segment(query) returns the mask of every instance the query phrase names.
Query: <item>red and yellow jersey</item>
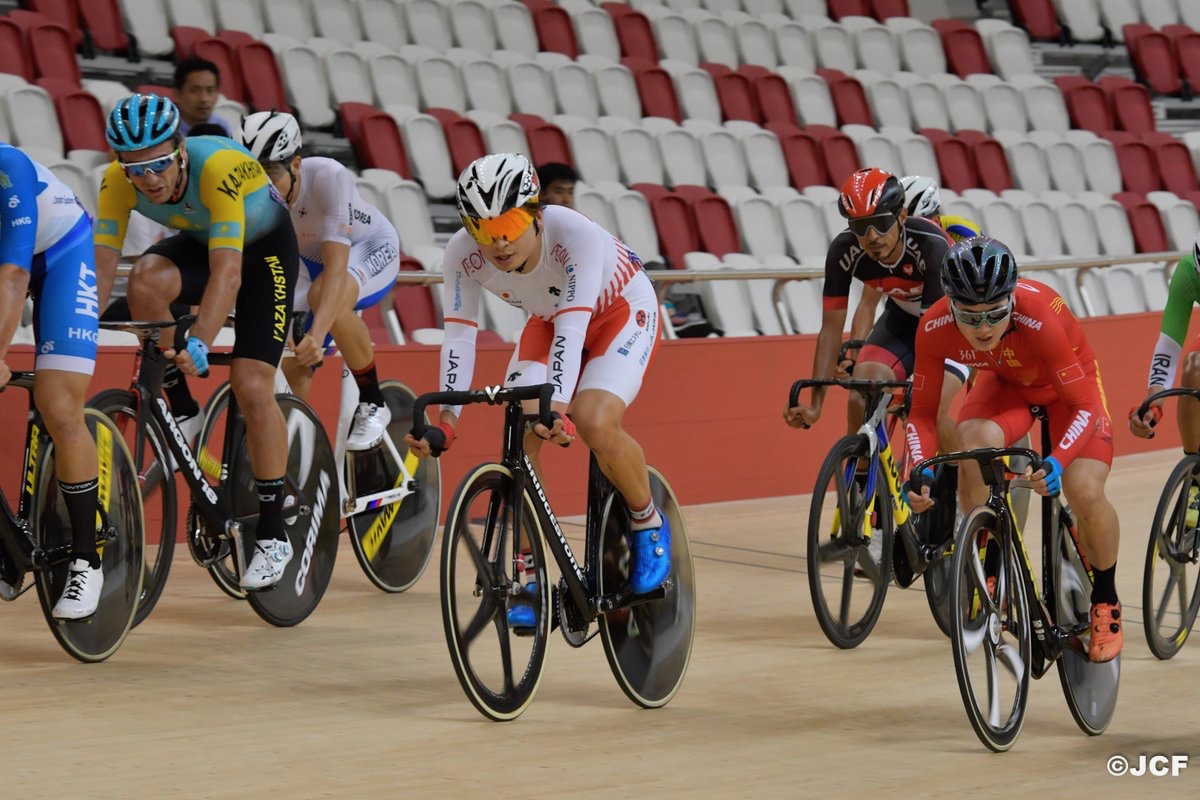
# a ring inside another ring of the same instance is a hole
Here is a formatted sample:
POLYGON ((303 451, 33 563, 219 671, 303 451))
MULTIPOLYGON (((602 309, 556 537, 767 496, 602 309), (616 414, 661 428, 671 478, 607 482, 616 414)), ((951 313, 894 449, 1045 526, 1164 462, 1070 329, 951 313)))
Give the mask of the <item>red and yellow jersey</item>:
POLYGON ((1106 416, 1094 355, 1080 324, 1057 293, 1043 284, 1022 280, 1014 291, 1014 307, 1007 332, 993 351, 976 351, 958 329, 945 297, 933 305, 923 318, 917 334, 911 409, 908 427, 908 447, 915 462, 938 452, 937 414, 940 403, 945 359, 951 359, 983 371, 992 372, 1002 381, 1013 386, 1030 406, 1066 405, 1071 415, 1064 435, 1052 453, 1064 467, 1081 451, 1096 429, 1092 422, 1106 416))
POLYGON ((142 195, 125 176, 119 163, 115 160, 105 171, 100 189, 94 235, 95 244, 121 251, 131 211, 135 209, 148 218, 207 243, 209 250, 228 248, 241 251, 245 243, 255 241, 289 217, 288 210, 269 180, 261 164, 242 146, 225 137, 202 136, 186 139, 188 179, 183 195, 177 202, 154 204, 142 195))

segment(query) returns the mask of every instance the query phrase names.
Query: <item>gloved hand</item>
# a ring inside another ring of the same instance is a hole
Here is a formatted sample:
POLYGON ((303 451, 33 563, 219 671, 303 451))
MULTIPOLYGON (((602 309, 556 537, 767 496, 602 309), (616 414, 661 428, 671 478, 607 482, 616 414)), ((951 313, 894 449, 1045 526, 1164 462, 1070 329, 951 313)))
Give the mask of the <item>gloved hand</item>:
POLYGON ((1041 471, 1044 475, 1043 479, 1045 484, 1046 492, 1050 497, 1057 497, 1061 492, 1061 479, 1063 472, 1063 468, 1056 458, 1052 457, 1048 457, 1042 463, 1042 467, 1041 471))
POLYGON ((187 342, 187 351, 199 375, 204 378, 207 374, 209 369, 208 358, 208 348, 206 344, 198 338, 190 335, 187 342))

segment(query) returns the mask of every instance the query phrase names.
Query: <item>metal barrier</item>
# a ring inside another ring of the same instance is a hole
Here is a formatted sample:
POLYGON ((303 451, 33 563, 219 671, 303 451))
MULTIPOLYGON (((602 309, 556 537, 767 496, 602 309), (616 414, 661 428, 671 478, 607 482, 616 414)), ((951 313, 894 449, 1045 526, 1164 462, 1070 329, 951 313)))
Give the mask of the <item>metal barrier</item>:
MULTIPOLYGON (((797 330, 784 298, 784 289, 789 282, 824 278, 824 269, 801 266, 796 269, 741 269, 725 268, 709 271, 683 270, 646 270, 646 274, 653 280, 661 305, 668 287, 677 284, 714 281, 745 280, 773 280, 772 299, 781 329, 790 335, 797 330)), ((1145 265, 1147 269, 1156 268, 1166 269, 1183 257, 1186 252, 1160 252, 1121 256, 1100 256, 1085 258, 1065 258, 1021 262, 1020 269, 1021 273, 1066 269, 1076 269, 1076 285, 1083 303, 1085 316, 1096 316, 1096 306, 1084 284, 1084 274, 1095 269, 1120 265, 1145 265)), ((433 272, 401 272, 396 279, 396 285, 430 285, 442 283, 442 274, 433 272)), ((123 259, 118 275, 127 274, 132 259, 123 259)), ((673 337, 670 326, 666 326, 669 335, 673 337)))

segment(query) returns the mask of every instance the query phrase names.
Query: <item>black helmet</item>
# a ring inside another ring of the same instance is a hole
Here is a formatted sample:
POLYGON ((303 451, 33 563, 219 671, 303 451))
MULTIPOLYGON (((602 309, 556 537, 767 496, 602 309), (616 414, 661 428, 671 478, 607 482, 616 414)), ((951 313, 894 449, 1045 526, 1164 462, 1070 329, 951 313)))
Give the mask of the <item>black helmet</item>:
POLYGON ((1017 280, 1017 267, 1015 257, 1008 247, 998 240, 984 236, 977 236, 954 244, 948 251, 942 264, 941 279, 944 293, 953 300, 969 305, 994 303, 1011 294, 1014 290, 1017 280))

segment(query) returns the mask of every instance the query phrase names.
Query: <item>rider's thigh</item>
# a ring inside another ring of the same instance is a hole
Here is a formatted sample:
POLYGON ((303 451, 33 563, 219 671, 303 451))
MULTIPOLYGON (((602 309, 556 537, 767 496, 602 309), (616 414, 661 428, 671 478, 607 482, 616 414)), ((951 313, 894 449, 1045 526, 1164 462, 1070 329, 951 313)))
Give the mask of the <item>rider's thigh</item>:
POLYGON ((957 429, 961 447, 965 450, 984 448, 998 448, 1006 446, 1004 429, 990 419, 976 418, 960 422, 957 429))
POLYGON ((590 449, 604 453, 612 440, 621 434, 623 416, 627 407, 625 403, 617 394, 601 389, 588 389, 577 393, 572 406, 572 419, 576 426, 579 436, 590 449))
POLYGON ((1070 499, 1072 508, 1091 508, 1101 504, 1107 504, 1105 489, 1107 478, 1110 472, 1109 464, 1090 458, 1077 458, 1065 469, 1062 478, 1065 492, 1070 499))
POLYGON ((1193 350, 1185 355, 1181 378, 1181 385, 1188 388, 1195 388, 1200 387, 1200 350, 1193 350))

